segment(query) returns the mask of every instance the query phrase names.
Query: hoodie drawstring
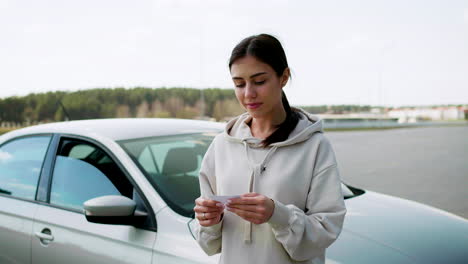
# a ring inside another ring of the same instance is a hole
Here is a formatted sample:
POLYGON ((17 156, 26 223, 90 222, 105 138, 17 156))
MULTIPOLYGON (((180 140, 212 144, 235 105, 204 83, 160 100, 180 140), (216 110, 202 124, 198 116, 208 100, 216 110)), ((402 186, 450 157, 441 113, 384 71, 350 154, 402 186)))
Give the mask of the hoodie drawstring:
MULTIPOLYGON (((248 192, 254 192, 256 185, 257 177, 261 175, 266 168, 266 164, 267 164, 278 147, 276 146, 271 147, 260 164, 254 164, 249 157, 249 147, 246 139, 242 140, 244 145, 245 153, 248 163, 251 170, 251 173, 249 181, 249 188, 248 192)), ((250 243, 252 239, 252 223, 247 221, 244 225, 244 243, 250 243)))

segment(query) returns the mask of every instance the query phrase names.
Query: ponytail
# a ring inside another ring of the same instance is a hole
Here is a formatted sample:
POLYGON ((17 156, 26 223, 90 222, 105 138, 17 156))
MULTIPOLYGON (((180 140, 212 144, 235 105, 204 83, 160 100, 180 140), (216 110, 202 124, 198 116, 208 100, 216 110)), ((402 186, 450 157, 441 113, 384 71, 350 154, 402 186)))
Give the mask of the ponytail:
POLYGON ((294 111, 291 107, 283 90, 282 92, 282 102, 284 109, 286 112, 286 117, 284 121, 278 127, 273 133, 262 141, 263 147, 267 147, 271 144, 278 142, 284 141, 288 138, 290 133, 294 130, 300 118, 299 112, 294 111))

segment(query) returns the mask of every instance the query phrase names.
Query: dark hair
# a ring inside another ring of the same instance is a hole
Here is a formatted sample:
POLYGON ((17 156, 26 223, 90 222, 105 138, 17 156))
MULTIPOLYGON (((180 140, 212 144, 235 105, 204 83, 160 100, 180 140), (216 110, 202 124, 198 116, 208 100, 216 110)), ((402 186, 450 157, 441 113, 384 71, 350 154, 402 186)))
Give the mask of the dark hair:
MULTIPOLYGON (((267 34, 260 34, 251 36, 244 39, 238 44, 236 45, 231 54, 229 61, 229 69, 235 61, 246 56, 252 56, 273 68, 277 75, 278 76, 282 76, 286 68, 289 68, 284 50, 279 40, 272 36, 267 34)), ((287 139, 289 135, 295 128, 300 118, 299 112, 292 110, 283 90, 282 92, 282 103, 286 113, 286 118, 271 135, 262 141, 263 146, 266 147, 273 143, 283 141, 287 139)))

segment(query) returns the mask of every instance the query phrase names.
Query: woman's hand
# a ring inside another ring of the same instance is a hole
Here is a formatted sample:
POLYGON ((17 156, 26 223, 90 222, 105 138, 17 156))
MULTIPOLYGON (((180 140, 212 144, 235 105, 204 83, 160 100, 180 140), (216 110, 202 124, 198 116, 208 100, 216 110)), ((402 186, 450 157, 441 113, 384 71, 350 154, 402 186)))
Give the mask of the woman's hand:
POLYGON ((230 199, 226 205, 227 209, 228 210, 236 214, 246 220, 255 224, 261 224, 267 222, 271 217, 274 211, 274 202, 269 198, 263 195, 255 193, 248 193, 243 195, 239 198, 230 199))
POLYGON ((213 200, 205 199, 200 197, 195 200, 196 207, 194 207, 195 215, 199 222, 201 226, 205 226, 206 227, 211 226, 217 224, 221 221, 224 210, 224 206, 223 204, 213 200))

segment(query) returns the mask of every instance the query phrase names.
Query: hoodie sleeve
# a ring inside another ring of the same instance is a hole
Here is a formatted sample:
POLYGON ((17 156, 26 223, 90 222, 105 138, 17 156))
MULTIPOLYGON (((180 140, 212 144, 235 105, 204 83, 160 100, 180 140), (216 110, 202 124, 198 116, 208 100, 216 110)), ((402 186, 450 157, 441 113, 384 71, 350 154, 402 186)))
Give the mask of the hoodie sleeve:
POLYGON ((330 148, 324 151, 326 153, 320 153, 317 162, 325 165, 315 164, 320 169, 313 175, 307 198, 306 208, 305 212, 296 206, 291 204, 285 205, 278 201, 275 201, 275 209, 273 214, 268 222, 271 226, 276 239, 281 243, 291 258, 297 261, 304 261, 324 254, 325 249, 331 245, 338 237, 341 232, 346 212, 346 210, 341 189, 341 182, 333 151, 328 143, 324 144, 330 148), (331 164, 325 161, 334 161, 331 164))
MULTIPOLYGON (((215 174, 214 149, 215 139, 207 151, 202 162, 199 175, 199 181, 200 185, 201 197, 207 198, 211 195, 216 194, 216 179, 215 174)), ((221 248, 222 220, 217 224, 209 227, 205 227, 201 226, 197 220, 195 220, 197 224, 196 239, 199 244, 204 251, 210 256, 221 252, 221 248)))

